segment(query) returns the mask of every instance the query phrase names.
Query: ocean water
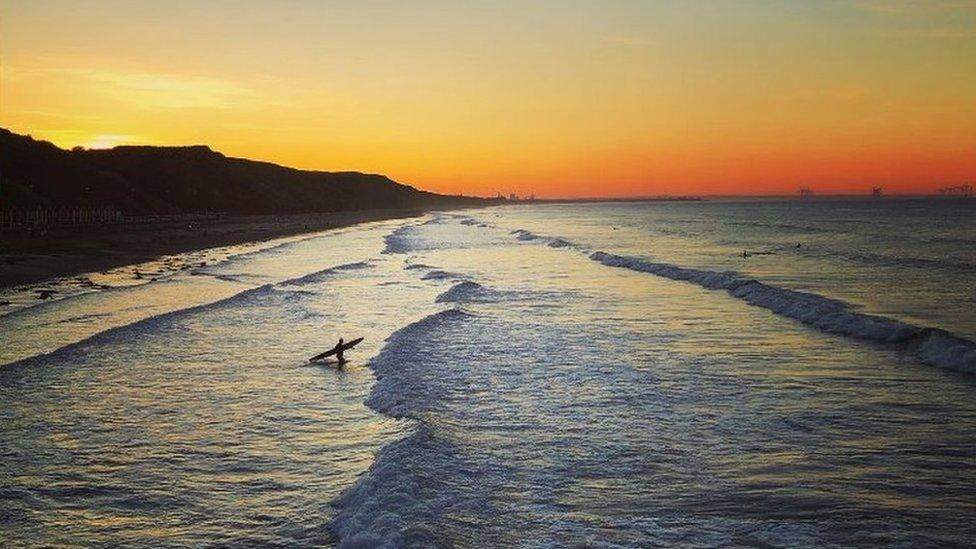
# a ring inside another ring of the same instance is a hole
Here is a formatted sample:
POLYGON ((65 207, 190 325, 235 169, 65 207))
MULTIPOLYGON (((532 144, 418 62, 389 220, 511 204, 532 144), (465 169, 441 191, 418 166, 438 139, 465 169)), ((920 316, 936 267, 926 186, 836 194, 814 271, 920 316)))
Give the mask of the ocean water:
POLYGON ((48 303, 23 303, 0 319, 0 542, 5 546, 72 545, 186 546, 510 546, 693 547, 969 546, 976 529, 976 202, 931 200, 817 201, 527 205, 429 214, 421 218, 382 222, 207 255, 210 260, 147 283, 91 288, 48 303), (366 337, 343 369, 305 361, 343 337, 366 337))

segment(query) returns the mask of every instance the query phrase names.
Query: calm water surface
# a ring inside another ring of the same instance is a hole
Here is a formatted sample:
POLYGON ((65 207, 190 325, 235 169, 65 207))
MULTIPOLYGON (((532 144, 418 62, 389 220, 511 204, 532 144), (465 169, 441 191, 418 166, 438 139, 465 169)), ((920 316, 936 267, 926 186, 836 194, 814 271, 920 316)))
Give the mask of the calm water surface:
POLYGON ((975 338, 976 208, 972 202, 894 201, 749 202, 539 205, 432 214, 211 254, 207 262, 145 284, 94 290, 0 315, 0 512, 3 545, 461 546, 847 546, 854 545, 967 546, 976 535, 976 357, 975 338), (345 370, 306 364, 306 359, 341 337, 365 336, 345 370))

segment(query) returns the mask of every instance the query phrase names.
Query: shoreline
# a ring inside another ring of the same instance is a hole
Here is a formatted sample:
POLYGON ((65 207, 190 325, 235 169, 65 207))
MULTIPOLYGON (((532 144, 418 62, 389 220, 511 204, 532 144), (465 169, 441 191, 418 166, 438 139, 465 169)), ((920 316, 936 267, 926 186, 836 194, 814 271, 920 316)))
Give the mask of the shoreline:
POLYGON ((100 271, 150 261, 163 256, 219 247, 255 242, 346 227, 367 222, 420 216, 426 213, 426 209, 373 209, 343 212, 277 215, 233 216, 214 218, 171 220, 149 223, 81 226, 51 227, 41 234, 19 232, 0 232, 0 290, 40 283, 52 279, 100 271))

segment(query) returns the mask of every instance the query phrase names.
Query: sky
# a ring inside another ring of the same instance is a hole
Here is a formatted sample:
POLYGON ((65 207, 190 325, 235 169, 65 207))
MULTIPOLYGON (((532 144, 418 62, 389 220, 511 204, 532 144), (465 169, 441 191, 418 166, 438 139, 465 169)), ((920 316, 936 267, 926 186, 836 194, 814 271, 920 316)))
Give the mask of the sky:
POLYGON ((934 192, 940 186, 976 180, 976 0, 876 0, 490 1, 344 2, 281 0, 144 1, 0 0, 0 126, 63 146, 110 147, 118 144, 207 145, 230 156, 258 159, 300 168, 381 173, 419 188, 463 195, 533 194, 548 197, 749 194, 794 194, 803 186, 821 193, 865 194, 878 184, 888 193, 934 192))

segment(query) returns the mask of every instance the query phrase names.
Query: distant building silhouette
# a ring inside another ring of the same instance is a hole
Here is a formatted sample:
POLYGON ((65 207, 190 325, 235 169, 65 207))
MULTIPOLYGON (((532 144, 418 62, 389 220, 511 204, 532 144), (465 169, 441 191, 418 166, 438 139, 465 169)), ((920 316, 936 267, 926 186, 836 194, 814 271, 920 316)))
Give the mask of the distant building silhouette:
POLYGON ((970 198, 974 196, 974 187, 969 184, 964 184, 960 185, 943 187, 939 189, 940 195, 944 196, 957 197, 970 198))

